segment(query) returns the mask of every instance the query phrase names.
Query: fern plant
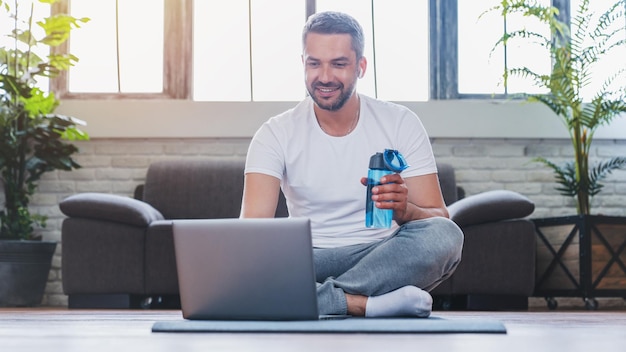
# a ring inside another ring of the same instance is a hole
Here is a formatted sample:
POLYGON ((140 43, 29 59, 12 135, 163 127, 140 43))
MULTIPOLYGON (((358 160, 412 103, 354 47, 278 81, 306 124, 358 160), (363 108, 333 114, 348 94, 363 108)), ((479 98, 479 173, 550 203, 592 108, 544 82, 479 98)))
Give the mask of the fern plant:
POLYGON ((45 226, 46 216, 30 213, 29 202, 36 190, 38 182, 44 173, 55 170, 70 170, 81 167, 71 156, 79 150, 67 140, 88 139, 87 135, 78 127, 85 124, 82 120, 53 113, 60 102, 52 92, 45 92, 37 86, 37 80, 43 77, 52 78, 78 61, 73 55, 51 52, 45 57, 37 55, 35 48, 40 47, 48 49, 57 47, 68 39, 71 30, 88 21, 87 17, 80 19, 61 13, 38 19, 34 18, 35 6, 50 6, 59 0, 6 1, 0 0, 0 11, 4 10, 11 21, 10 33, 0 33, 9 39, 9 45, 0 47, 0 182, 3 186, 4 203, 0 210, 0 239, 36 239, 33 230, 36 225, 45 226), (43 34, 37 36, 35 26, 39 26, 43 34))
POLYGON ((601 181, 614 170, 626 167, 626 156, 619 156, 590 165, 589 154, 594 134, 598 127, 609 124, 614 118, 626 112, 626 77, 624 69, 618 69, 604 81, 590 102, 583 102, 582 91, 594 81, 593 70, 604 56, 614 53, 615 49, 626 46, 626 0, 616 1, 597 17, 590 8, 588 0, 582 0, 573 13, 571 24, 561 20, 557 7, 540 5, 534 0, 504 0, 497 6, 487 11, 499 11, 504 18, 511 14, 518 14, 538 20, 550 29, 549 36, 524 28, 506 33, 497 41, 494 48, 521 40, 528 44, 537 44, 545 48, 551 60, 551 72, 547 74, 538 73, 527 66, 506 68, 503 76, 505 86, 510 75, 533 81, 534 86, 545 88, 548 94, 521 94, 528 101, 539 102, 551 109, 562 121, 568 130, 574 152, 574 160, 560 165, 540 156, 532 160, 543 164, 554 171, 560 194, 576 198, 577 212, 581 215, 589 215, 591 211, 591 197, 599 193, 603 187, 601 181))

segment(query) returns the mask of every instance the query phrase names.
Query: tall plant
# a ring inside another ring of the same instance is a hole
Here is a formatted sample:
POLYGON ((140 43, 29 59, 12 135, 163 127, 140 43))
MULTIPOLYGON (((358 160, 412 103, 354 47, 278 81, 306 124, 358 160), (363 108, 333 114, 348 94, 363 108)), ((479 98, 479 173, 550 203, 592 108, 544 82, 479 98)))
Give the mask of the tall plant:
POLYGON ((71 157, 79 149, 67 141, 88 139, 87 134, 78 128, 84 121, 53 113, 59 103, 53 92, 46 92, 37 86, 37 80, 42 77, 53 78, 79 60, 71 54, 50 52, 43 58, 36 53, 35 47, 47 49, 55 48, 67 41, 71 30, 88 21, 87 17, 79 19, 62 13, 47 16, 38 20, 34 18, 35 6, 50 6, 59 0, 35 0, 22 9, 23 0, 6 1, 0 0, 0 6, 12 21, 11 31, 2 35, 10 38, 11 45, 0 47, 0 181, 3 185, 5 204, 0 213, 0 239, 33 239, 33 225, 45 225, 45 216, 31 213, 28 207, 31 198, 36 190, 38 182, 44 173, 55 170, 71 170, 81 166, 71 157), (38 36, 34 25, 40 27, 42 34, 38 36))
POLYGON ((584 88, 594 82, 594 69, 602 58, 626 46, 626 0, 617 0, 597 17, 590 9, 588 0, 582 0, 577 8, 570 24, 561 19, 558 8, 551 6, 542 6, 535 0, 504 0, 490 11, 499 11, 504 18, 511 14, 518 14, 538 20, 550 28, 549 36, 525 28, 505 33, 493 47, 506 46, 517 40, 542 46, 551 60, 551 72, 547 74, 538 73, 527 66, 504 69, 504 83, 512 75, 531 80, 535 86, 545 88, 548 94, 521 94, 528 100, 542 103, 553 111, 563 122, 569 133, 574 153, 574 160, 559 165, 543 157, 533 159, 553 169, 558 185, 557 190, 564 196, 575 197, 578 214, 587 215, 591 212, 590 199, 603 189, 601 182, 612 171, 626 166, 626 157, 618 156, 589 165, 589 154, 594 134, 598 127, 609 124, 614 118, 626 112, 626 80, 624 68, 618 69, 602 83, 590 102, 584 102, 582 94, 584 88))

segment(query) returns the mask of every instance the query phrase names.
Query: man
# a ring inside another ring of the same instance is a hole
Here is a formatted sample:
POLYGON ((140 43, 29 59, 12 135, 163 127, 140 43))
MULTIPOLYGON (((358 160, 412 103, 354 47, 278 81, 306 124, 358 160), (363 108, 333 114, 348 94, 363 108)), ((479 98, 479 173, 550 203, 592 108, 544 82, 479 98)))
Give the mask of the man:
POLYGON ((432 308, 432 298, 428 292, 451 274, 460 260, 463 238, 461 230, 449 219, 439 185, 435 161, 429 139, 418 117, 405 107, 356 94, 356 82, 367 70, 367 61, 363 54, 364 41, 362 27, 350 15, 334 12, 323 12, 311 16, 304 27, 302 38, 305 81, 309 96, 294 108, 270 119, 257 131, 248 150, 241 218, 274 217, 281 186, 286 198, 290 216, 311 218, 318 299, 320 314, 348 314, 356 316, 429 316, 432 308), (391 229, 367 228, 365 224, 366 175, 370 156, 385 149, 394 149, 403 154, 409 166, 402 174, 393 174, 383 177, 380 185, 373 188, 372 199, 377 207, 393 210, 393 225, 391 229))

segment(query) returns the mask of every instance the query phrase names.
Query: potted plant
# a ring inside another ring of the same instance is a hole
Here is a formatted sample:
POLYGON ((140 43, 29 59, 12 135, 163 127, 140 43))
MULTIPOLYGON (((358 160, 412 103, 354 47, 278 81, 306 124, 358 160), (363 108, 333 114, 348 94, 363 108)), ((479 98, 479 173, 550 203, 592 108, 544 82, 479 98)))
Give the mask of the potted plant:
MULTIPOLYGON (((531 80, 535 86, 546 89, 544 94, 520 94, 529 101, 544 104, 561 119, 570 136, 574 159, 561 165, 542 157, 533 159, 553 170, 558 185, 557 189, 562 195, 575 198, 577 216, 542 219, 535 219, 539 236, 537 257, 545 259, 537 261, 537 295, 582 295, 589 309, 597 307, 597 302, 592 296, 623 296, 626 291, 626 268, 620 260, 626 241, 626 226, 620 228, 618 224, 626 224, 624 217, 607 217, 591 214, 591 198, 603 189, 601 182, 612 171, 626 166, 626 156, 619 156, 589 164, 589 153, 594 135, 598 127, 609 124, 613 119, 626 112, 626 73, 623 69, 617 71, 602 82, 590 101, 583 101, 583 90, 596 80, 592 69, 599 64, 601 59, 626 45, 626 27, 625 22, 626 0, 618 0, 608 5, 601 14, 596 14, 589 8, 589 0, 581 0, 579 6, 574 10, 571 23, 565 22, 555 6, 542 6, 533 0, 502 0, 499 5, 491 9, 499 11, 504 18, 511 14, 520 14, 547 25, 550 33, 546 35, 524 28, 506 33, 498 40, 495 47, 509 45, 518 40, 542 46, 551 63, 551 73, 538 73, 528 66, 505 68, 504 83, 512 75, 531 80), (571 224, 564 235, 560 235, 564 224, 571 224), (573 256, 578 256, 575 266, 570 262, 573 256)), ((547 297, 550 308, 556 308, 556 303, 551 297, 547 297)))
POLYGON ((68 141, 88 139, 87 134, 78 128, 85 123, 75 118, 54 114, 59 101, 52 92, 46 92, 38 86, 38 79, 43 77, 52 78, 75 63, 78 59, 70 54, 51 51, 46 55, 39 55, 36 48, 55 49, 68 39, 71 30, 88 21, 60 13, 38 19, 33 17, 35 6, 49 6, 58 0, 40 0, 28 3, 22 0, 6 1, 0 0, 0 11, 7 11, 2 16, 13 21, 10 32, 1 34, 9 39, 10 45, 0 47, 0 182, 3 187, 3 205, 0 209, 0 287, 0 306, 30 306, 40 304, 56 246, 55 241, 44 241, 34 231, 36 226, 45 226, 45 216, 31 213, 29 203, 43 174, 55 170, 70 170, 80 167, 72 157, 79 149, 68 141))

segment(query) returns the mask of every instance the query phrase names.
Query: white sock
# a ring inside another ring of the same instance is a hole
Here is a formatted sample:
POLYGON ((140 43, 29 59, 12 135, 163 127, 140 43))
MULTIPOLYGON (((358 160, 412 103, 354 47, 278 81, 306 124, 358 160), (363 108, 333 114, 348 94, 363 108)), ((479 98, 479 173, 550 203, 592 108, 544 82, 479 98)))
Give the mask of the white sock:
POLYGON ((415 286, 408 285, 391 292, 379 296, 369 297, 366 304, 366 308, 365 317, 381 317, 404 316, 428 317, 432 310, 432 298, 429 293, 415 286))

